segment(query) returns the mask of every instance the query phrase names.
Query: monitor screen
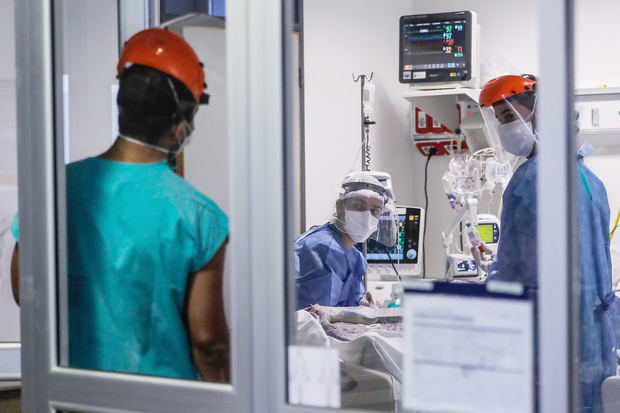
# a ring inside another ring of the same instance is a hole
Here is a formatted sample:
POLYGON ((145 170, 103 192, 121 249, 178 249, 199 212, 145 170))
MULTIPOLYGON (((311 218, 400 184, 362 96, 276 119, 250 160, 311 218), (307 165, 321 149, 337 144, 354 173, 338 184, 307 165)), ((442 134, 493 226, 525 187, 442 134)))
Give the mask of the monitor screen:
POLYGON ((499 228, 497 224, 493 223, 487 223, 481 224, 479 223, 477 227, 478 233, 481 240, 482 241, 488 244, 497 243, 499 239, 499 228))
MULTIPOLYGON (((367 259, 368 263, 390 263, 390 258, 395 263, 417 264, 420 248, 421 208, 402 208, 397 208, 398 216, 398 228, 397 241, 395 246, 391 248, 387 248, 381 244, 371 239, 367 240, 367 259)), ((356 247, 362 251, 362 244, 357 244, 356 247)))
POLYGON ((457 12, 404 16, 400 17, 400 56, 399 77, 400 83, 457 82, 471 80, 471 66, 472 30, 472 13, 468 11, 457 12))

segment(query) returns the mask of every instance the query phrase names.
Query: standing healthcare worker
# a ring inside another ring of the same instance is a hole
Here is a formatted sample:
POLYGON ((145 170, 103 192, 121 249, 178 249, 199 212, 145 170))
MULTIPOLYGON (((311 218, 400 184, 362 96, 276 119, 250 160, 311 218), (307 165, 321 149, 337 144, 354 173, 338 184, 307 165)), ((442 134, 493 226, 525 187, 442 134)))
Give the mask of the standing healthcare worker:
MULTIPOLYGON (((119 137, 108 151, 98 156, 69 164, 66 171, 68 259, 69 366, 79 368, 213 381, 227 381, 229 377, 229 334, 224 314, 222 284, 225 247, 228 236, 228 219, 217 205, 172 171, 168 165, 189 141, 199 104, 207 102, 202 64, 189 44, 179 36, 163 29, 148 29, 135 35, 125 44, 117 67, 118 79, 119 137)), ((17 246, 13 255, 12 272, 15 299, 19 299, 17 246)), ((18 239, 18 221, 14 221, 13 233, 18 239)))
MULTIPOLYGON (((491 262, 483 260, 476 250, 474 255, 482 268, 488 270, 489 280, 518 281, 535 294, 538 285, 537 272, 537 157, 536 86, 536 78, 530 75, 515 76, 509 75, 496 78, 485 84, 481 92, 479 102, 490 137, 500 157, 504 155, 502 151, 527 159, 515 172, 504 193, 499 245, 496 259, 491 262)), ((611 272, 609 222, 610 212, 605 188, 601 181, 584 165, 583 159, 592 147, 584 144, 577 157, 577 163, 579 175, 578 198, 578 218, 580 293, 580 353, 578 371, 578 378, 581 390, 581 412, 602 412, 601 385, 605 378, 615 374, 615 342, 612 311, 607 311, 616 299, 611 289, 611 272)))
MULTIPOLYGON (((368 264, 362 254, 354 245, 365 241, 370 237, 389 246, 393 243, 395 219, 393 194, 368 172, 355 172, 345 176, 336 205, 336 214, 331 222, 312 229, 298 237, 295 244, 295 252, 297 299, 297 310, 316 304, 327 306, 357 306, 365 295, 364 275, 368 264)), ((369 294, 365 299, 370 304, 381 305, 381 300, 376 294, 369 294)))

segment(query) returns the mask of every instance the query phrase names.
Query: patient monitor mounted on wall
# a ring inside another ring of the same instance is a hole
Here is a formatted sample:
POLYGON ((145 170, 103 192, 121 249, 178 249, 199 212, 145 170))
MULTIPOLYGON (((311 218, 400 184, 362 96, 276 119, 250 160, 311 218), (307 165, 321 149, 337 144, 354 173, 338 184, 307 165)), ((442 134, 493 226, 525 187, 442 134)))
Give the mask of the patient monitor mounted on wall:
POLYGON ((402 16, 400 22, 399 81, 419 89, 458 88, 478 88, 480 84, 480 61, 479 56, 480 30, 477 21, 477 14, 472 11, 451 12, 402 16))

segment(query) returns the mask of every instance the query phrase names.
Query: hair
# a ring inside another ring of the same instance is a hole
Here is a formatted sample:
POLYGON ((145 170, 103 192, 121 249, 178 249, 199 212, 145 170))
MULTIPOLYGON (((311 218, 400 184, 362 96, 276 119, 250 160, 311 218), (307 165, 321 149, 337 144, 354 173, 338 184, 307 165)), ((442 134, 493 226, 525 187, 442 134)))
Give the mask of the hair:
POLYGON ((196 102, 188 87, 175 78, 159 70, 144 65, 134 64, 124 70, 119 79, 119 90, 117 100, 119 111, 119 133, 156 145, 160 138, 173 127, 184 120, 192 123, 196 102), (170 81, 175 89, 179 101, 178 106, 171 86, 170 81))

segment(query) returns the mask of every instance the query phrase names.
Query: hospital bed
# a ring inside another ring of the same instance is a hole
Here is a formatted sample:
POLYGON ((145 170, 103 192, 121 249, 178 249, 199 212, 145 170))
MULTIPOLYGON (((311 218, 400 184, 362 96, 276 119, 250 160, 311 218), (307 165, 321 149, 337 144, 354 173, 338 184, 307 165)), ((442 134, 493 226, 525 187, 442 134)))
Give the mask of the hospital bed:
POLYGON ((389 374, 376 370, 363 367, 354 363, 341 361, 341 405, 343 408, 364 409, 381 412, 395 412, 395 401, 393 393, 394 389, 393 379, 389 374))
POLYGON ((313 306, 310 311, 302 310, 297 311, 297 325, 296 344, 338 349, 341 366, 341 397, 342 407, 369 409, 385 412, 398 412, 401 397, 403 337, 402 332, 402 312, 401 308, 335 307, 313 306))

